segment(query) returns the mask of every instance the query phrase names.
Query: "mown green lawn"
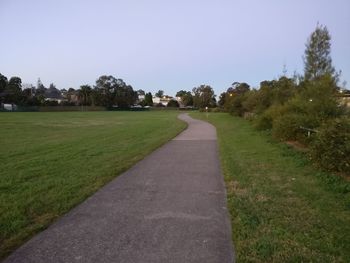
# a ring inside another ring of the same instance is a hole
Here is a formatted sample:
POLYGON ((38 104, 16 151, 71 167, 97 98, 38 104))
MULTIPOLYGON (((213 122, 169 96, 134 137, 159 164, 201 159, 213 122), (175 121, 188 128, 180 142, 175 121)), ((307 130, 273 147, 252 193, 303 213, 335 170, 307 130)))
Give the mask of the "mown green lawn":
POLYGON ((222 167, 226 182, 229 208, 231 215, 233 239, 237 262, 350 262, 350 183, 336 176, 320 172, 309 163, 306 157, 289 148, 284 144, 273 141, 270 136, 254 130, 249 122, 240 118, 233 117, 226 113, 191 113, 191 116, 209 121, 217 127, 222 167))
POLYGON ((177 119, 178 112, 174 111, 158 112, 90 112, 0 113, 0 259, 9 253, 34 234, 48 226, 53 221, 89 196, 106 183, 115 177, 152 151, 179 133, 186 125, 177 119))

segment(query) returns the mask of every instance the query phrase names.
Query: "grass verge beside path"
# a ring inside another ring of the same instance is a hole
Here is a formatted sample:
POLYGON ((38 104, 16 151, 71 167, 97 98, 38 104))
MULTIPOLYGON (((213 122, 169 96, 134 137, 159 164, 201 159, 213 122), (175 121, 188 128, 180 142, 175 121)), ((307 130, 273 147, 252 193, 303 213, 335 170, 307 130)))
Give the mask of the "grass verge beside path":
POLYGON ((88 197, 106 183, 176 135, 187 125, 177 119, 178 111, 168 112, 159 112, 64 112, 32 113, 0 113, 0 253, 0 259, 4 257, 30 237, 47 226, 54 220, 88 197))
POLYGON ((231 215, 233 238, 237 262, 349 262, 350 256, 350 187, 349 183, 338 177, 318 171, 309 163, 305 157, 284 145, 273 141, 269 136, 254 130, 249 122, 225 113, 190 113, 193 117, 208 121, 217 127, 222 167, 227 188, 228 204, 231 215))

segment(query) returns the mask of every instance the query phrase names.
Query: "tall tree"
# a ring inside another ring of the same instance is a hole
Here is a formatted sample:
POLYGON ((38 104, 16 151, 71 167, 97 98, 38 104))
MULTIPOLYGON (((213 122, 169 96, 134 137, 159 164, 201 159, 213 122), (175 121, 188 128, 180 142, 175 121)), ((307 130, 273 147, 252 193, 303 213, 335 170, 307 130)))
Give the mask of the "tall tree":
POLYGON ((125 108, 129 107, 135 103, 137 99, 137 94, 130 85, 125 85, 125 82, 124 85, 118 85, 115 89, 116 96, 115 97, 115 101, 118 106, 118 107, 125 108))
POLYGON ((3 75, 0 72, 0 102, 4 102, 3 101, 5 97, 5 90, 8 83, 7 77, 3 75))
POLYGON ((153 93, 149 92, 145 94, 145 106, 153 106, 153 103, 152 94, 153 93))
POLYGON ((119 107, 128 107, 135 103, 137 96, 137 94, 130 85, 126 85, 126 84, 122 79, 118 79, 112 76, 103 75, 99 77, 96 81, 95 92, 99 95, 95 96, 99 101, 100 105, 110 107, 116 104, 119 107))
POLYGON ((3 75, 0 73, 0 93, 4 91, 8 83, 7 77, 3 75))
POLYGON ((18 104, 21 100, 22 84, 21 78, 17 77, 11 77, 5 89, 5 102, 18 104))
POLYGON ((220 107, 224 107, 227 95, 227 92, 222 92, 219 97, 218 103, 220 107))
POLYGON ((194 106, 198 108, 213 107, 217 106, 216 105, 216 103, 214 91, 212 87, 208 85, 201 85, 198 87, 196 87, 192 90, 194 95, 193 100, 194 106))
POLYGON ((139 89, 138 91, 137 89, 137 94, 140 95, 145 95, 145 91, 141 89, 139 89))
POLYGON ((91 86, 87 85, 82 85, 78 91, 79 101, 80 99, 80 104, 85 105, 91 105, 92 100, 91 96, 92 94, 92 90, 91 86))
POLYGON ((219 102, 221 106, 223 102, 223 104, 224 108, 231 113, 234 114, 241 116, 243 115, 244 111, 243 103, 245 99, 245 94, 250 91, 250 86, 246 83, 234 82, 227 90, 225 93, 221 94, 221 96, 219 102))
POLYGON ((189 91, 181 90, 176 93, 176 97, 180 97, 181 101, 181 104, 183 104, 183 106, 192 106, 193 104, 193 97, 191 92, 189 91))
POLYGON ((104 75, 99 77, 96 81, 96 86, 95 86, 97 93, 101 95, 99 96, 98 96, 100 101, 97 103, 100 104, 100 105, 110 107, 114 105, 115 94, 114 90, 117 85, 117 79, 112 76, 110 76, 104 75))
POLYGON ((155 94, 156 97, 162 98, 164 95, 164 91, 162 90, 158 90, 155 94))
POLYGON ((331 51, 331 37, 326 26, 320 25, 318 24, 314 32, 310 36, 306 44, 306 47, 304 59, 304 76, 306 80, 314 80, 319 78, 326 74, 328 74, 336 79, 337 78, 334 67, 332 65, 332 60, 330 55, 331 51))
POLYGON ((173 99, 172 99, 168 102, 167 107, 174 107, 178 108, 179 106, 179 105, 178 101, 177 101, 173 99))
POLYGON ((246 92, 250 90, 250 86, 246 83, 244 82, 242 83, 238 82, 234 82, 231 87, 227 91, 228 93, 232 92, 238 95, 244 94, 246 92))

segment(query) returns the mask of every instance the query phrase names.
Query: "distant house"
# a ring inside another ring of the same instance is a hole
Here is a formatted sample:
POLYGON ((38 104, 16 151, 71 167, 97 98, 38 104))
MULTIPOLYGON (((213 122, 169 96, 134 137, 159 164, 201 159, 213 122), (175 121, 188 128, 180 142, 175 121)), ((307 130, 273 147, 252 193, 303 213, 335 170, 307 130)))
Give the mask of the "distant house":
POLYGON ((153 104, 156 105, 162 104, 162 105, 166 107, 169 102, 169 101, 173 99, 173 97, 165 95, 166 96, 161 97, 161 98, 154 96, 153 95, 152 101, 153 99, 153 104))
POLYGON ((54 87, 51 87, 45 91, 45 101, 51 101, 49 102, 55 101, 59 104, 64 101, 66 101, 63 96, 61 92, 61 91, 54 87))
POLYGON ((77 105, 79 104, 80 100, 79 96, 78 91, 74 90, 73 88, 69 88, 68 91, 64 89, 62 91, 62 95, 65 101, 72 104, 77 105))
POLYGON ((142 101, 145 100, 145 95, 143 94, 138 94, 138 101, 142 101))
POLYGON ((350 94, 345 94, 341 96, 340 97, 341 103, 346 106, 349 107, 350 107, 350 94))

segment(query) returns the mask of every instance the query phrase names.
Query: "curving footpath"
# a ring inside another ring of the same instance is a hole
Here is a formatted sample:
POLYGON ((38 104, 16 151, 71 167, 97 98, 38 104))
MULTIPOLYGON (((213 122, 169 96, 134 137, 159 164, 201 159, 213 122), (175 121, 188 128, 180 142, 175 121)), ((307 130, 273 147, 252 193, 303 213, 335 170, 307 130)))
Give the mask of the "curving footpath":
POLYGON ((188 128, 174 139, 158 149, 124 173, 112 181, 49 227, 48 229, 37 235, 9 256, 4 262, 46 262, 127 262, 216 262, 221 263, 234 261, 231 239, 231 230, 229 216, 226 207, 226 194, 219 162, 215 128, 208 123, 190 118, 187 114, 182 114, 178 117, 188 123, 188 128))

